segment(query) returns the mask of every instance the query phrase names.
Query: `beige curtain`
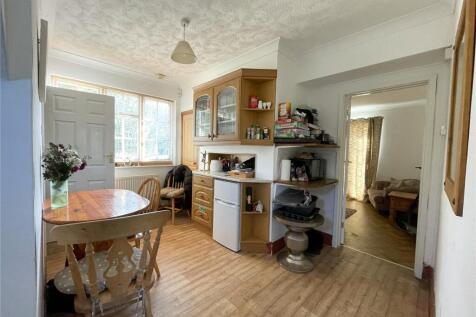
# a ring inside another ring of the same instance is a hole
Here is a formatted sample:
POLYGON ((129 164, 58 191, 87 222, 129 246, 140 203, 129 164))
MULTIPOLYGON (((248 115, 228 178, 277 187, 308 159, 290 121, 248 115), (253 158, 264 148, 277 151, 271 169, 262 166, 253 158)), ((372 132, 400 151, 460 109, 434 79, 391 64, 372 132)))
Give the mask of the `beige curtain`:
POLYGON ((366 189, 369 189, 375 181, 376 179, 377 170, 379 157, 380 144, 382 127, 383 117, 373 117, 368 119, 369 121, 368 135, 367 150, 366 165, 365 184, 366 189))
POLYGON ((375 117, 373 118, 351 120, 350 126, 349 137, 348 163, 347 180, 347 198, 354 199, 365 202, 367 189, 371 186, 375 179, 377 170, 380 145, 381 130, 383 117, 375 117))

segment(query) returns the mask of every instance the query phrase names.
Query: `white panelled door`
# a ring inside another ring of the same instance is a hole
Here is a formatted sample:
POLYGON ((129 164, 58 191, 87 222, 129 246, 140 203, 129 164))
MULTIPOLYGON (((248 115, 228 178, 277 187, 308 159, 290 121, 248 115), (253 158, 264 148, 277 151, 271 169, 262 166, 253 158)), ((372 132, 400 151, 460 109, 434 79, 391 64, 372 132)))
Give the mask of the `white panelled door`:
POLYGON ((85 169, 74 174, 69 181, 69 191, 76 191, 109 188, 114 188, 114 98, 110 96, 94 94, 53 87, 47 87, 47 96, 45 106, 45 147, 51 142, 56 144, 60 143, 65 145, 70 144, 82 156, 89 155, 88 164, 85 169))

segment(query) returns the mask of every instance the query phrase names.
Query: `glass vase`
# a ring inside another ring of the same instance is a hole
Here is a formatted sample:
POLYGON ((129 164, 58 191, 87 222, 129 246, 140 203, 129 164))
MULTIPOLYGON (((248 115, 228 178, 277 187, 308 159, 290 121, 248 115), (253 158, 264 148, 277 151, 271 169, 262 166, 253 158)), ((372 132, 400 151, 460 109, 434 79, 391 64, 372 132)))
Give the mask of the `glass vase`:
POLYGON ((68 202, 68 180, 65 181, 57 181, 59 182, 51 181, 50 184, 51 208, 54 209, 63 207, 67 206, 68 202))

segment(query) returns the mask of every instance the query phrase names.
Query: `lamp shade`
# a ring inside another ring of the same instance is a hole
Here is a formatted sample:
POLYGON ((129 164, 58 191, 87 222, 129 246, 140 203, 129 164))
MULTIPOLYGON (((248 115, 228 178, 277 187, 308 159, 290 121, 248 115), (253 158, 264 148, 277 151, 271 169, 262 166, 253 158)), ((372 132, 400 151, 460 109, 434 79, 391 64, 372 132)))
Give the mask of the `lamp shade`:
POLYGON ((172 54, 171 57, 172 60, 178 63, 185 64, 192 64, 196 62, 197 58, 188 42, 184 40, 180 41, 179 41, 172 54))

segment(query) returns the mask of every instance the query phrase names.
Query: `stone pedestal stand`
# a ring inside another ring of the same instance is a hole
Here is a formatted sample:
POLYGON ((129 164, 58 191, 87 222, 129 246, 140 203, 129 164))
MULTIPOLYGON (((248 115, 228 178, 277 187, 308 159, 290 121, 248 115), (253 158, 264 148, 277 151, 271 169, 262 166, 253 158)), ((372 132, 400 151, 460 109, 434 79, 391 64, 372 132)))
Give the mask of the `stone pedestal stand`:
POLYGON ((314 266, 310 259, 303 253, 308 247, 308 237, 305 231, 318 227, 324 223, 324 218, 318 214, 312 221, 301 221, 288 218, 278 214, 273 215, 277 221, 287 226, 289 230, 285 236, 286 250, 279 253, 277 259, 282 267, 292 272, 299 273, 304 273, 312 271, 314 266))

